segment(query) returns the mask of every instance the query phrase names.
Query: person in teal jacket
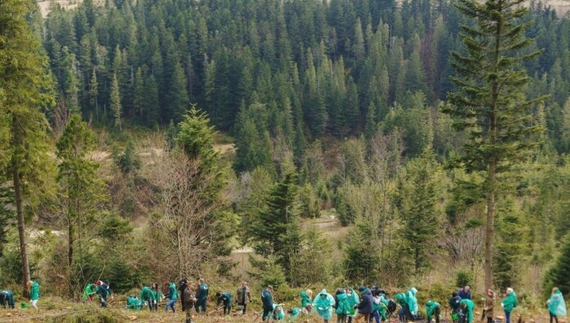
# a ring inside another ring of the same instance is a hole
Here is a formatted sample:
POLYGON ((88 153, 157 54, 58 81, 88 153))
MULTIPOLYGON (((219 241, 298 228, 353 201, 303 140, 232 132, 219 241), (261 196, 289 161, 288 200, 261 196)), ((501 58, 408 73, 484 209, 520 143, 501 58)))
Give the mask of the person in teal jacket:
POLYGON ((382 294, 380 297, 381 307, 380 305, 379 313, 383 322, 387 322, 388 321, 387 314, 389 303, 389 301, 385 298, 385 294, 382 294))
POLYGON ((151 312, 153 309, 153 297, 151 288, 147 286, 143 286, 140 293, 140 300, 143 306, 147 303, 148 303, 149 309, 151 312))
POLYGON ((337 315, 337 323, 345 323, 347 318, 351 314, 354 305, 351 306, 349 298, 345 290, 341 288, 336 291, 335 300, 335 311, 337 315))
POLYGON ((143 305, 143 304, 139 298, 135 295, 129 295, 127 298, 127 302, 126 309, 135 310, 141 310, 143 305))
POLYGON ((178 298, 178 292, 176 286, 173 282, 165 284, 168 285, 168 295, 169 301, 166 306, 166 312, 168 312, 168 308, 170 307, 171 308, 173 313, 175 313, 175 305, 176 301, 178 298))
POLYGON ((195 308, 197 313, 199 314, 203 314, 206 312, 207 306, 207 299, 209 290, 209 286, 206 284, 204 279, 200 278, 198 281, 198 286, 199 286, 197 291, 195 297, 197 300, 195 303, 195 308))
POLYGON ((302 311, 306 314, 310 313, 311 309, 312 299, 312 295, 313 293, 311 289, 306 289, 308 290, 304 290, 300 293, 301 301, 301 307, 302 311))
POLYGON ((231 314, 232 302, 232 296, 229 292, 225 291, 224 292, 220 292, 216 293, 217 298, 216 311, 219 307, 221 303, 223 306, 223 315, 229 315, 231 314))
POLYGON ((96 292, 100 299, 100 304, 102 308, 107 307, 108 304, 107 297, 111 297, 111 301, 114 299, 110 287, 109 282, 105 282, 101 280, 98 280, 97 283, 97 292, 96 292))
POLYGON ((407 291, 405 295, 408 306, 411 314, 414 319, 417 317, 419 310, 418 304, 416 296, 417 292, 417 288, 413 287, 411 289, 407 291))
POLYGON ((40 296, 39 285, 36 281, 30 281, 32 280, 28 281, 28 286, 30 293, 30 300, 32 307, 36 310, 38 310, 37 303, 40 296))
POLYGON ((550 316, 550 323, 553 323, 553 319, 558 323, 558 317, 563 317, 567 315, 567 311, 564 299, 562 294, 558 287, 553 287, 551 296, 547 302, 548 307, 550 316))
POLYGON ((158 283, 157 284, 156 282, 152 284, 151 293, 151 301, 152 305, 151 307, 151 311, 156 312, 158 311, 158 304, 162 297, 163 299, 164 297, 163 293, 159 290, 158 283))
POLYGON ((292 309, 288 310, 288 321, 289 323, 293 323, 298 317, 302 311, 302 309, 300 308, 290 308, 292 309))
POLYGON ((516 298, 516 295, 513 289, 509 287, 506 291, 506 297, 502 300, 501 305, 503 308, 505 312, 505 321, 506 323, 510 323, 510 315, 512 311, 518 304, 518 302, 516 298))
POLYGON ((273 291, 273 287, 269 284, 266 289, 262 292, 261 297, 263 308, 262 317, 262 321, 269 319, 269 318, 272 313, 274 309, 273 297, 272 295, 273 291))
POLYGON ((10 290, 3 290, 1 291, 0 292, 0 305, 1 305, 5 308, 15 309, 14 301, 13 292, 10 290))
POLYGON ((474 313, 473 313, 475 305, 474 305, 473 301, 472 301, 468 299, 462 299, 460 302, 461 314, 463 319, 459 321, 465 323, 473 323, 474 313))
POLYGON ((436 322, 436 323, 440 323, 439 316, 440 318, 441 307, 439 303, 431 300, 426 303, 426 307, 427 323, 431 322, 434 317, 436 322))
POLYGON ((332 318, 332 314, 333 306, 335 305, 335 301, 334 297, 327 292, 324 288, 320 293, 316 295, 313 301, 312 307, 316 309, 317 313, 324 321, 326 323, 332 318))

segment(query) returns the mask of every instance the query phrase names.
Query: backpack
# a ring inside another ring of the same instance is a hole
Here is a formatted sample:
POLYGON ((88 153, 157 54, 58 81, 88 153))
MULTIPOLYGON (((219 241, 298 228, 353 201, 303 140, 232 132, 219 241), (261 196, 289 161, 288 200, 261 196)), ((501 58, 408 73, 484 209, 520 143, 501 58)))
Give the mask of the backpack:
POLYGON ((397 307, 397 306, 396 302, 392 299, 389 299, 387 308, 389 313, 391 314, 395 312, 397 307))

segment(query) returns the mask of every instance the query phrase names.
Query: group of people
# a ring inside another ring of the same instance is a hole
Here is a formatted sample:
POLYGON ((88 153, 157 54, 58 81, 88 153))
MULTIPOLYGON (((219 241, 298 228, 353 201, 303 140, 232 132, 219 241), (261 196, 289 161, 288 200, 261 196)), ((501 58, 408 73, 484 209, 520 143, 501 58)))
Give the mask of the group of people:
MULTIPOLYGON (((40 292, 39 288, 40 286, 38 282, 31 280, 27 282, 27 289, 29 293, 29 298, 31 306, 36 310, 38 310, 37 304, 40 296, 40 292)), ((0 305, 6 309, 7 308, 11 309, 15 309, 14 295, 11 290, 2 290, 0 293, 0 305)))

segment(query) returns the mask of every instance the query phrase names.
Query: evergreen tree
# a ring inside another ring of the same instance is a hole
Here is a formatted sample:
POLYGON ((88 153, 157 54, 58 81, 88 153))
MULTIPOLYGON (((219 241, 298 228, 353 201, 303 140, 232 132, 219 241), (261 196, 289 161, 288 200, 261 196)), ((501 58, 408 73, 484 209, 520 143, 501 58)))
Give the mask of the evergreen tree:
MULTIPOLYGON (((73 267, 81 268, 85 265, 88 243, 94 236, 93 224, 97 223, 100 212, 101 203, 106 199, 104 191, 106 185, 97 175, 99 164, 87 159, 87 154, 95 148, 95 136, 78 114, 73 114, 70 119, 56 145, 57 149, 56 154, 61 161, 58 167, 57 179, 60 186, 62 200, 61 200, 65 226, 68 234, 68 263, 70 274, 76 272, 73 267)), ((85 277, 72 277, 73 290, 80 290, 86 279, 85 277)))
POLYGON ((563 294, 567 294, 570 293, 570 283, 567 278, 570 270, 570 236, 567 236, 563 242, 561 249, 561 253, 554 264, 551 267, 546 274, 544 280, 544 291, 550 291, 554 287, 558 287, 563 294))
POLYGON ((249 228, 256 253, 264 257, 275 256, 279 265, 282 266, 287 276, 287 281, 292 282, 294 273, 293 268, 295 258, 298 254, 301 237, 298 208, 296 201, 297 193, 298 189, 295 183, 296 176, 292 174, 287 174, 282 180, 274 185, 267 196, 265 206, 259 212, 249 228))
POLYGON ((114 74, 113 79, 111 86, 110 99, 110 107, 113 112, 114 120, 114 125, 120 130, 122 130, 122 121, 121 117, 122 113, 122 109, 120 93, 119 86, 116 75, 114 74))
POLYGON ((439 220, 437 214, 437 197, 440 195, 437 190, 437 176, 441 171, 438 166, 430 146, 423 153, 421 157, 410 160, 406 166, 405 171, 399 179, 395 202, 397 208, 403 224, 401 234, 403 238, 407 243, 408 247, 412 252, 411 258, 414 269, 416 275, 420 274, 421 270, 429 268, 430 264, 427 257, 429 247, 436 238, 435 234, 438 227, 439 220))
POLYGON ((528 14, 528 8, 521 6, 522 0, 510 0, 504 1, 488 0, 483 3, 469 0, 460 0, 457 8, 466 17, 478 21, 474 27, 461 25, 463 32, 461 36, 466 49, 466 56, 452 51, 452 64, 458 75, 452 79, 459 90, 448 95, 451 105, 447 112, 457 117, 456 128, 469 132, 469 140, 464 146, 464 153, 460 159, 468 172, 483 172, 485 176, 486 205, 485 266, 485 289, 493 286, 493 269, 494 232, 497 200, 501 180, 499 174, 506 172, 512 165, 521 160, 535 143, 529 142, 530 135, 538 131, 537 127, 529 124, 531 116, 529 112, 534 106, 543 101, 544 97, 527 99, 523 91, 530 81, 519 63, 536 57, 540 52, 523 53, 522 49, 527 48, 533 41, 524 37, 524 32, 531 23, 519 22, 528 14))
POLYGON ((22 276, 23 290, 27 292, 26 285, 31 278, 30 273, 24 215, 24 204, 33 205, 34 200, 42 191, 41 187, 46 183, 51 166, 47 136, 48 124, 41 108, 53 104, 53 99, 47 90, 51 85, 45 69, 47 65, 46 57, 41 54, 39 39, 38 35, 33 33, 26 19, 34 9, 32 2, 21 0, 7 0, 0 2, 0 59, 0 100, 2 100, 3 120, 10 139, 1 157, 2 168, 0 174, 12 181, 18 226, 20 254, 22 265, 22 276))

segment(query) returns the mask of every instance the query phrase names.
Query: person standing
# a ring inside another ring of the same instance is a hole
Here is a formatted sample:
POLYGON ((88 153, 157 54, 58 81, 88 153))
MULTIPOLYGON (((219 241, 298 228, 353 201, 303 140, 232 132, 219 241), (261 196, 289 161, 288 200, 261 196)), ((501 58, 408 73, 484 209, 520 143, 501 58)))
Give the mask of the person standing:
POLYGON ((231 314, 232 302, 232 296, 230 292, 224 291, 225 292, 220 292, 216 293, 217 299, 216 310, 216 312, 219 307, 221 303, 223 306, 223 315, 229 315, 231 314))
POLYGON ((151 303, 152 301, 151 311, 156 312, 158 311, 158 303, 163 295, 159 290, 158 285, 156 282, 152 284, 151 293, 151 303))
POLYGON ((11 290, 3 290, 1 291, 0 292, 0 306, 1 304, 4 308, 8 308, 13 309, 15 308, 14 302, 13 293, 11 290))
POLYGON ((487 323, 493 323, 494 312, 495 294, 493 290, 489 289, 488 289, 486 293, 486 296, 484 304, 484 309, 485 315, 487 319, 487 323))
POLYGON ((178 292, 176 287, 174 283, 173 282, 164 284, 168 286, 168 295, 169 301, 166 306, 166 312, 168 312, 168 308, 170 307, 171 308, 173 313, 175 313, 175 305, 176 301, 178 298, 178 292))
POLYGON ((269 284, 266 289, 262 292, 261 296, 262 306, 263 304, 262 321, 264 321, 270 318, 274 308, 273 299, 272 292, 273 294, 273 287, 269 284))
POLYGON ((31 280, 27 283, 30 294, 30 300, 32 307, 36 310, 38 310, 37 303, 39 299, 40 296, 39 285, 36 281, 31 281, 31 280))
POLYGON ((182 298, 184 301, 183 307, 184 305, 186 319, 185 323, 191 323, 191 311, 194 306, 194 304, 196 301, 195 295, 193 290, 191 284, 187 282, 185 285, 185 288, 183 292, 183 296, 182 298))
POLYGON ((203 314, 206 312, 207 306, 207 299, 209 290, 209 286, 206 284, 204 279, 200 278, 198 281, 198 289, 196 293, 196 297, 194 297, 198 300, 195 302, 195 308, 198 314, 203 314))
POLYGON ((472 300, 472 296, 470 290, 470 286, 467 285, 460 289, 459 288, 458 295, 461 299, 468 299, 472 300))
POLYGON ((337 323, 346 323, 347 316, 351 314, 352 307, 345 289, 339 287, 335 294, 335 306, 336 310, 335 311, 337 315, 337 323))
POLYGON ((370 314, 372 313, 373 303, 373 298, 370 289, 361 286, 358 290, 362 293, 359 304, 355 306, 358 310, 358 314, 355 318, 355 321, 359 321, 362 317, 365 323, 369 323, 370 314))
POLYGON ((140 293, 140 300, 143 307, 148 302, 149 310, 152 311, 152 292, 151 288, 147 286, 143 286, 140 293))
POLYGON ((178 287, 180 298, 181 305, 183 313, 185 311, 184 292, 188 283, 188 281, 186 278, 182 278, 179 282, 179 287, 178 287))
POLYGON ((241 286, 237 288, 236 294, 237 300, 237 304, 242 307, 242 314, 246 314, 247 304, 251 301, 251 297, 250 290, 246 281, 244 281, 241 286))
POLYGON ((332 311, 334 304, 335 306, 335 301, 334 297, 327 292, 325 288, 313 299, 313 308, 316 308, 317 313, 323 319, 324 323, 328 323, 332 316, 332 311))
POLYGON ((553 323, 553 319, 558 323, 558 317, 562 317, 567 315, 567 311, 564 299, 562 294, 558 287, 553 287, 551 295, 547 303, 548 308, 550 316, 550 323, 553 323))
POLYGON ((516 295, 514 291, 511 287, 510 287, 506 289, 506 295, 504 299, 502 301, 501 306, 503 307, 505 314, 505 321, 506 323, 510 323, 510 316, 513 309, 517 306, 518 306, 518 302, 516 298, 516 295))

